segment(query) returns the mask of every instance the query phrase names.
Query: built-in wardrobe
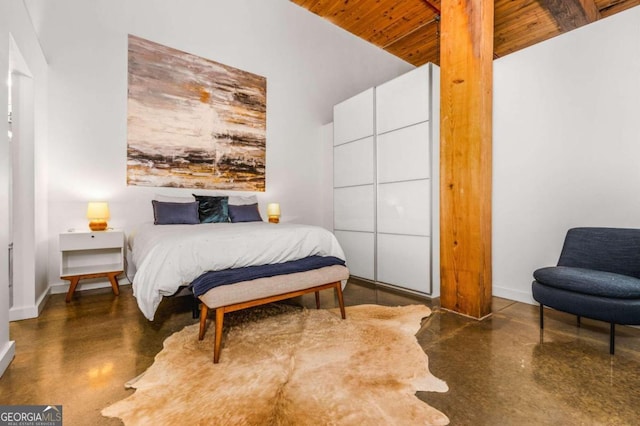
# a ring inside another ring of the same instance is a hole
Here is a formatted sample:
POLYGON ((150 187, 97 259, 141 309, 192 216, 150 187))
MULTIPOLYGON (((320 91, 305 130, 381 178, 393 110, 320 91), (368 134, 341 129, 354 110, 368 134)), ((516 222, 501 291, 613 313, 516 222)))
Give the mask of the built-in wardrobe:
POLYGON ((432 64, 426 64, 392 80, 358 94, 334 106, 334 232, 345 252, 348 266, 353 276, 433 297, 439 296, 439 109, 439 68, 432 64))

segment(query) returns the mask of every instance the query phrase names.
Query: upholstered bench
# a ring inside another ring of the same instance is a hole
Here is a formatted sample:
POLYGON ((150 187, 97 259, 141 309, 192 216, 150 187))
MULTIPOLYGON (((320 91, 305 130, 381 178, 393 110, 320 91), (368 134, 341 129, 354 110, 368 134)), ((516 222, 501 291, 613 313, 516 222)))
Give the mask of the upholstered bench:
POLYGON ((333 288, 337 295, 342 318, 346 318, 342 290, 342 282, 349 278, 349 271, 346 266, 334 265, 306 271, 244 281, 212 288, 198 297, 201 301, 199 339, 203 340, 206 330, 207 315, 210 309, 215 310, 215 329, 213 362, 218 363, 220 356, 224 314, 242 309, 282 300, 313 292, 315 293, 316 308, 320 308, 319 291, 333 288))
POLYGON ((533 298, 540 303, 540 328, 544 328, 543 307, 546 306, 578 316, 578 324, 581 316, 610 323, 610 353, 615 354, 615 324, 640 325, 640 229, 604 228, 573 228, 568 231, 557 266, 538 269, 533 274, 535 280, 532 284, 533 298))

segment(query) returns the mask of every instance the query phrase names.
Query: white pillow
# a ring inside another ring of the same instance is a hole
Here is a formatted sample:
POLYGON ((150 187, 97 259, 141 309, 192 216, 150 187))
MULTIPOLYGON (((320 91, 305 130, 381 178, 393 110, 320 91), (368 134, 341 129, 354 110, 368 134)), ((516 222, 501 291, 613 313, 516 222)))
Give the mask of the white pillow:
POLYGON ((253 195, 249 196, 229 196, 228 203, 230 205, 249 205, 256 204, 258 203, 257 196, 253 195))
POLYGON ((167 196, 160 194, 155 194, 154 199, 155 200, 161 202, 183 203, 191 203, 196 201, 194 197, 193 196, 183 197, 167 196))

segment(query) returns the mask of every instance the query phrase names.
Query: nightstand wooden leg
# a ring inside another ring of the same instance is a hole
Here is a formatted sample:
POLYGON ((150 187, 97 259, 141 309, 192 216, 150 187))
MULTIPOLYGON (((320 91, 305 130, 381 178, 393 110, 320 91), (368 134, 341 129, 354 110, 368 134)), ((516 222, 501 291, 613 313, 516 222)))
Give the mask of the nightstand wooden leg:
POLYGON ((119 286, 117 278, 117 275, 121 272, 110 272, 112 273, 108 273, 108 277, 115 295, 119 295, 119 286))
POLYGON ((69 277, 70 285, 70 286, 67 294, 65 300, 68 304, 71 300, 79 281, 79 277, 71 277, 70 279, 69 277))

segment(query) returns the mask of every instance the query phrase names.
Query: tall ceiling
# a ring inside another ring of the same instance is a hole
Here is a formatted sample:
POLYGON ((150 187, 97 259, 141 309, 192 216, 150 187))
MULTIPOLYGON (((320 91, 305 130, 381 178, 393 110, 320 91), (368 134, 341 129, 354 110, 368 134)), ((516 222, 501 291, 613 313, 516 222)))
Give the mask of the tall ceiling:
MULTIPOLYGON (((330 21, 340 27, 400 58, 416 66, 429 62, 439 64, 440 60, 439 26, 441 0, 290 0, 294 3, 330 21)), ((640 4, 640 0, 495 0, 494 29, 494 57, 498 58, 617 13, 640 4)))

